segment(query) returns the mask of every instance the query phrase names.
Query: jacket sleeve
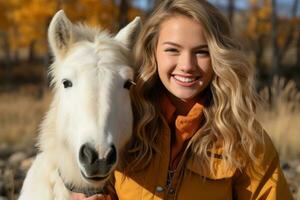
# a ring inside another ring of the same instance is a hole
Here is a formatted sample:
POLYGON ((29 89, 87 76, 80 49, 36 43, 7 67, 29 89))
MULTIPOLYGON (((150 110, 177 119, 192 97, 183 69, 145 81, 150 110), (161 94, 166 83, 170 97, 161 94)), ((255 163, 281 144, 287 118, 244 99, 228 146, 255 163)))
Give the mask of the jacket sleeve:
POLYGON ((246 199, 257 200, 291 200, 293 199, 288 185, 286 181, 279 163, 279 158, 277 153, 270 139, 266 134, 265 139, 265 146, 264 153, 261 159, 258 156, 258 162, 252 170, 248 170, 242 171, 237 172, 233 181, 233 192, 235 199, 242 200, 246 199))

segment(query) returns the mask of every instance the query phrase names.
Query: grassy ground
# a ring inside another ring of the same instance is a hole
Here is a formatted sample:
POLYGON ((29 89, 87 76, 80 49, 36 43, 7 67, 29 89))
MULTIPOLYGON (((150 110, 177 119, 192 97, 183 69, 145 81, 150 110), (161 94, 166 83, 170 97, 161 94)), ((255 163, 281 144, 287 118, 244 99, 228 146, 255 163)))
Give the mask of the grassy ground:
POLYGON ((287 82, 283 79, 275 77, 272 84, 271 88, 266 88, 260 93, 262 98, 264 102, 263 106, 259 108, 257 117, 263 126, 269 134, 273 141, 282 158, 286 159, 290 159, 300 155, 300 91, 297 90, 295 82, 291 81, 287 82))
POLYGON ((42 98, 38 99, 34 91, 34 88, 29 87, 24 90, 20 90, 15 92, 5 93, 0 93, 0 143, 16 144, 25 143, 29 143, 36 137, 38 130, 39 125, 49 105, 51 97, 50 92, 46 92, 42 98))

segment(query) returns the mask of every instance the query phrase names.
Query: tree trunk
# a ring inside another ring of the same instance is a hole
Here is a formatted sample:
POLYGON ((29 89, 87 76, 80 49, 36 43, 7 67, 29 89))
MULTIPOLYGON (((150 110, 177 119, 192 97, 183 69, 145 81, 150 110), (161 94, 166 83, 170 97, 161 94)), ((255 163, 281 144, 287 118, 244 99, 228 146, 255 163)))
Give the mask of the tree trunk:
POLYGON ((154 0, 154 7, 158 5, 161 1, 164 1, 162 0, 154 0))
POLYGON ((4 64, 5 68, 4 83, 5 86, 8 90, 12 85, 12 67, 10 51, 10 46, 8 41, 8 37, 6 32, 3 32, 3 41, 4 41, 2 49, 4 50, 4 64))
POLYGON ((228 18, 230 23, 232 24, 234 19, 235 5, 235 0, 228 0, 228 18))
MULTIPOLYGON (((46 46, 47 47, 45 55, 43 57, 43 66, 42 64, 43 70, 43 74, 41 78, 41 84, 38 90, 38 93, 37 98, 40 99, 44 96, 45 92, 49 87, 50 84, 49 79, 47 72, 48 72, 48 68, 50 65, 51 56, 49 43, 47 41, 46 46)), ((47 21, 45 28, 46 32, 51 21, 51 18, 48 18, 47 21)), ((59 6, 61 6, 60 4, 59 6)))
MULTIPOLYGON (((292 43, 295 38, 295 34, 294 33, 297 27, 298 26, 293 26, 291 25, 288 30, 288 33, 285 41, 282 47, 283 48, 280 48, 278 53, 279 59, 278 57, 279 62, 279 66, 280 66, 282 65, 282 61, 288 49, 292 43)), ((299 0, 294 0, 293 5, 291 11, 291 20, 295 19, 297 15, 297 11, 299 0)))
POLYGON ((259 37, 257 41, 256 40, 255 53, 255 63, 257 70, 258 68, 260 72, 262 68, 263 67, 262 64, 263 66, 262 61, 264 48, 263 45, 263 39, 264 41, 263 37, 259 37))
POLYGON ((34 39, 33 42, 32 40, 29 46, 28 63, 29 62, 30 63, 34 61, 35 59, 35 53, 34 49, 36 41, 35 43, 34 39))
POLYGON ((277 13, 276 8, 277 10, 277 4, 276 0, 272 0, 272 12, 271 16, 272 28, 271 38, 272 44, 272 69, 270 78, 271 80, 274 75, 278 74, 279 70, 279 54, 278 50, 277 35, 277 13))
POLYGON ((300 25, 299 23, 297 27, 298 27, 297 31, 298 33, 297 36, 298 34, 297 43, 297 54, 296 67, 300 68, 300 25))
POLYGON ((130 0, 121 0, 119 8, 119 30, 125 26, 128 22, 128 20, 127 16, 128 16, 129 3, 128 1, 130 0))

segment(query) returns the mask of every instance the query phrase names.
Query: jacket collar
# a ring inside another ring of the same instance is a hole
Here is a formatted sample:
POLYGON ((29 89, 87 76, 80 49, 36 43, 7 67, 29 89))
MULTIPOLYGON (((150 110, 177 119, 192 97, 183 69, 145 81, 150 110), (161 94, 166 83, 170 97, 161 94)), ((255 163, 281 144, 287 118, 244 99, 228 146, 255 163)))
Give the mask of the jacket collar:
POLYGON ((169 125, 174 122, 176 127, 182 134, 185 139, 189 141, 183 153, 185 155, 187 152, 190 156, 185 160, 187 169, 194 173, 199 174, 199 175, 209 179, 220 179, 225 178, 232 177, 236 171, 236 169, 230 169, 226 168, 224 159, 222 157, 223 150, 222 145, 217 145, 215 149, 209 150, 209 154, 213 160, 213 172, 206 170, 202 169, 200 157, 196 152, 190 152, 190 147, 193 142, 193 136, 200 126, 200 121, 203 116, 204 105, 207 103, 207 99, 205 98, 198 100, 186 116, 180 115, 176 116, 176 108, 166 94, 162 94, 160 104, 162 113, 166 120, 169 125), (199 126, 192 126, 196 124, 199 126))
POLYGON ((204 106, 201 99, 196 102, 190 110, 187 115, 180 115, 176 114, 176 107, 172 103, 168 96, 163 93, 161 101, 161 109, 164 116, 172 131, 172 135, 170 161, 169 166, 171 169, 175 169, 181 159, 185 149, 187 143, 197 131, 200 127, 203 114, 204 106))

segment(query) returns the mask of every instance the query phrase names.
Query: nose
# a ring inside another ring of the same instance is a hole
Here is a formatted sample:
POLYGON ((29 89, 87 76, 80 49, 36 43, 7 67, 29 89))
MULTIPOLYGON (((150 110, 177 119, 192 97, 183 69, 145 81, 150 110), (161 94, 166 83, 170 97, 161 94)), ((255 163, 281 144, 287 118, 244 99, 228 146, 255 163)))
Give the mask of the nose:
POLYGON ((197 60, 195 56, 196 55, 192 55, 194 54, 190 52, 185 52, 181 54, 178 60, 178 66, 181 71, 188 73, 194 71, 196 66, 197 60))
POLYGON ((79 156, 81 164, 82 163, 90 165, 96 162, 98 158, 98 154, 96 150, 87 144, 84 144, 80 149, 79 156))
POLYGON ((103 158, 99 159, 99 155, 95 148, 93 148, 89 143, 85 143, 87 144, 82 145, 79 152, 79 160, 85 170, 86 176, 92 176, 90 177, 98 176, 102 176, 107 175, 111 168, 116 162, 117 158, 117 153, 116 149, 114 145, 111 145, 103 158))

